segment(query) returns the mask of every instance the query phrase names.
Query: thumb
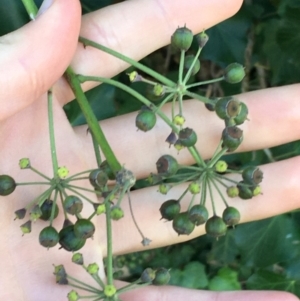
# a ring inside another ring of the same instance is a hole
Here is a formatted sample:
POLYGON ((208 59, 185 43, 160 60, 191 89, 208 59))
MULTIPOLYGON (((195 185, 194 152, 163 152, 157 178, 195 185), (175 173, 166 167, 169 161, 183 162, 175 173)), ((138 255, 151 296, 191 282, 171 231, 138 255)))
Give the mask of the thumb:
POLYGON ((49 89, 64 72, 71 60, 76 49, 80 27, 81 15, 81 8, 78 0, 46 0, 35 21, 33 21, 21 28, 0 38, 0 81, 0 105, 1 109, 0 114, 0 120, 5 119, 28 106, 49 89))

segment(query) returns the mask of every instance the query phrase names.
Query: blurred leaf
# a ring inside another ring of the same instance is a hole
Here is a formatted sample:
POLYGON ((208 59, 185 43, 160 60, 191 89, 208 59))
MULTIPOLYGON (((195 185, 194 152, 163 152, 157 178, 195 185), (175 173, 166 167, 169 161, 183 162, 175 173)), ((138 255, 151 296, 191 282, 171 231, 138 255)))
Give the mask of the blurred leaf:
POLYGON ((169 284, 174 285, 190 288, 197 289, 202 289, 208 286, 208 280, 205 271, 205 266, 202 264, 198 262, 191 262, 186 265, 185 265, 183 269, 171 269, 170 274, 171 272, 171 279, 169 284))
POLYGON ((241 253, 242 263, 259 267, 266 267, 275 263, 288 261, 300 255, 300 249, 294 247, 293 241, 300 239, 299 233, 292 218, 287 215, 281 215, 279 216, 263 220, 240 225, 236 228, 236 243, 241 253))
POLYGON ((114 3, 116 1, 110 0, 103 0, 99 1, 91 0, 80 0, 82 6, 82 10, 83 14, 94 11, 101 8, 105 7, 114 3))
POLYGON ((223 267, 218 271, 217 275, 212 278, 209 282, 208 286, 210 290, 217 291, 241 290, 241 286, 238 280, 238 273, 235 271, 227 267, 223 267))
POLYGON ((248 280, 246 284, 248 289, 259 290, 278 290, 283 291, 290 292, 297 295, 298 296, 300 296, 300 282, 299 280, 295 281, 294 279, 289 279, 287 278, 283 275, 277 274, 271 271, 263 270, 259 270, 259 271, 252 275, 248 280))

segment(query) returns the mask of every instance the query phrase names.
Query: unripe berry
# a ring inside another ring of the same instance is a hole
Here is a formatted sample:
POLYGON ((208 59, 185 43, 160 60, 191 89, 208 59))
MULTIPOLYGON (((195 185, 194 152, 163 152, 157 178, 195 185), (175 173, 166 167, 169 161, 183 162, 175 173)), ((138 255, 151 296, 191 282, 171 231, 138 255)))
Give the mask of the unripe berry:
POLYGON ((74 290, 73 290, 69 292, 67 296, 68 300, 69 301, 75 301, 79 300, 79 296, 77 292, 74 290))
POLYGON ((184 124, 185 120, 185 119, 182 115, 178 114, 179 115, 174 116, 173 121, 174 124, 178 126, 182 126, 184 124))
POLYGON ((53 247, 58 243, 59 239, 59 235, 57 231, 54 227, 50 226, 49 226, 47 227, 46 227, 40 232, 39 237, 39 243, 43 246, 49 249, 49 248, 53 247))
POLYGON ((146 283, 148 282, 152 282, 154 280, 156 272, 155 274, 155 271, 151 268, 146 268, 142 273, 140 279, 141 277, 142 282, 146 283))
POLYGON ((227 230, 227 226, 221 217, 215 215, 210 218, 207 221, 205 225, 206 233, 216 238, 217 238, 226 234, 227 230))
POLYGON ((99 265, 96 263, 92 263, 90 264, 86 267, 86 271, 91 275, 97 275, 99 271, 99 265))
MULTIPOLYGON (((54 204, 52 200, 48 199, 46 199, 43 204, 42 204, 40 208, 42 213, 42 214, 39 218, 45 221, 49 220, 51 216, 53 208, 53 204, 54 204)), ((54 219, 58 216, 59 210, 58 206, 59 205, 55 204, 54 213, 53 219, 54 219)))
POLYGON ((207 221, 209 213, 205 206, 198 204, 193 206, 192 207, 188 212, 189 214, 189 219, 197 226, 198 226, 205 223, 207 221))
POLYGON ((197 136, 193 129, 189 128, 185 128, 181 130, 180 130, 179 134, 179 138, 180 144, 186 147, 190 147, 195 145, 197 141, 197 136))
POLYGON ((74 227, 73 224, 62 229, 59 233, 59 243, 61 246, 63 248, 68 251, 74 252, 82 248, 84 245, 86 241, 86 239, 80 238, 76 236, 74 231, 74 227))
POLYGON ((74 225, 74 232, 77 237, 82 239, 86 239, 92 237, 95 231, 95 227, 93 223, 90 220, 86 219, 78 219, 74 225))
POLYGON ((30 233, 31 231, 32 221, 30 220, 26 222, 20 226, 21 230, 24 236, 25 233, 26 234, 30 233))
POLYGON ((255 187, 252 191, 253 196, 256 196, 262 194, 261 188, 259 185, 255 187))
POLYGON ((54 274, 56 277, 56 283, 59 284, 64 285, 68 284, 67 275, 65 269, 63 265, 57 265, 59 266, 54 266, 54 274))
POLYGON ((226 97, 218 99, 216 103, 215 108, 216 113, 220 118, 225 120, 226 119, 236 117, 240 113, 241 109, 241 103, 237 100, 230 96, 231 97, 226 97))
POLYGON ((59 178, 63 179, 67 177, 69 173, 69 171, 64 165, 63 167, 59 167, 57 171, 57 176, 58 174, 59 178))
POLYGON ((164 194, 164 195, 168 193, 168 192, 172 187, 171 185, 166 183, 163 183, 159 185, 158 191, 162 194, 164 194))
POLYGON ((244 182, 251 185, 257 185, 262 182, 263 177, 263 173, 258 167, 254 166, 249 166, 244 169, 242 175, 244 182))
POLYGON ((100 165, 100 169, 104 171, 107 176, 109 180, 115 180, 115 175, 112 169, 108 163, 107 160, 104 160, 100 165))
POLYGON ((99 169, 97 169, 90 172, 89 177, 90 184, 95 188, 98 189, 103 189, 103 187, 107 184, 108 180, 108 177, 105 171, 101 168, 99 169))
POLYGON ((67 196, 63 202, 64 210, 65 208, 66 212, 72 215, 74 215, 78 214, 82 211, 83 205, 83 204, 82 200, 78 197, 74 195, 69 195, 71 196, 67 196))
POLYGON ((203 48, 205 46, 209 39, 209 37, 204 31, 200 33, 195 36, 197 42, 200 48, 203 48))
POLYGON ((26 213, 26 209, 24 208, 17 210, 13 213, 15 213, 15 219, 23 219, 25 217, 26 213))
POLYGON ((113 285, 105 285, 104 289, 103 293, 104 291, 104 293, 107 297, 111 297, 115 295, 117 291, 116 287, 113 285))
POLYGON ((173 220, 175 216, 179 213, 181 208, 180 203, 176 200, 167 200, 161 205, 160 209, 159 209, 163 219, 165 219, 169 221, 173 220))
POLYGON ((200 184, 197 182, 193 182, 189 184, 188 188, 191 194, 198 194, 200 191, 200 184))
POLYGON ((179 235, 188 235, 194 230, 195 226, 195 224, 194 223, 190 221, 188 212, 183 212, 176 215, 173 220, 173 225, 172 223, 173 228, 178 234, 179 235))
POLYGON ((156 122, 156 116, 154 112, 150 110, 141 110, 136 117, 135 123, 138 129, 142 130, 142 131, 146 132, 150 130, 155 126, 156 122))
MULTIPOLYGON (((185 57, 184 66, 185 70, 188 71, 192 65, 193 62, 195 57, 194 55, 189 55, 185 57)), ((195 75, 200 69, 200 62, 198 58, 195 62, 195 63, 192 70, 191 75, 195 75)))
POLYGON ((42 216, 42 212, 39 205, 35 205, 31 210, 29 215, 30 215, 31 222, 32 221, 34 222, 42 216))
POLYGON ((22 158, 21 160, 20 158, 19 165, 21 169, 26 169, 30 168, 30 160, 27 158, 22 158))
POLYGON ((0 175, 0 195, 2 196, 6 196, 12 193, 15 189, 16 188, 16 184, 13 178, 8 175, 0 175))
POLYGON ((166 177, 174 175, 177 171, 179 167, 176 159, 170 155, 164 155, 160 157, 156 163, 157 172, 161 175, 166 177))
POLYGON ((225 81, 232 84, 238 83, 242 81, 245 76, 245 72, 244 67, 240 64, 236 63, 232 63, 225 68, 224 73, 225 81))
POLYGON ((79 265, 83 265, 84 261, 83 260, 83 255, 80 253, 74 253, 72 257, 72 262, 73 262, 79 265))
POLYGON ((232 198, 237 197, 239 195, 239 191, 238 187, 234 186, 230 186, 232 187, 228 187, 226 191, 228 196, 232 198))
POLYGON ((237 185, 239 192, 239 197, 242 199, 251 199, 253 197, 253 193, 251 187, 250 188, 247 184, 246 185, 244 181, 240 181, 238 185, 237 185))
POLYGON ((153 88, 153 94, 156 96, 161 96, 165 94, 165 86, 164 86, 160 84, 155 84, 153 88))
POLYGON ((190 47, 192 43, 193 39, 193 35, 192 31, 185 27, 180 27, 182 28, 177 28, 175 32, 173 34, 171 38, 171 45, 179 49, 180 50, 187 51, 190 47))
POLYGON ((246 119, 247 119, 248 113, 248 109, 245 103, 241 102, 240 103, 240 111, 238 115, 234 117, 235 124, 238 125, 243 124, 246 119))
POLYGON ((226 171, 228 167, 228 166, 227 162, 223 160, 219 160, 215 165, 215 168, 216 172, 221 173, 227 172, 226 171))
POLYGON ((169 283, 171 277, 169 271, 167 269, 163 268, 160 268, 155 271, 155 278, 153 280, 153 284, 156 285, 165 285, 169 283))
POLYGON ((116 221, 120 219, 124 216, 124 212, 121 207, 117 206, 113 206, 111 209, 111 219, 116 220, 116 221))
POLYGON ((222 217, 224 222, 229 226, 234 226, 239 223, 240 219, 240 213, 236 208, 232 207, 227 207, 223 212, 223 213, 222 217))
POLYGON ((228 148, 228 151, 232 151, 236 150, 243 140, 243 131, 237 127, 235 126, 228 126, 223 130, 222 135, 223 142, 223 146, 228 148))

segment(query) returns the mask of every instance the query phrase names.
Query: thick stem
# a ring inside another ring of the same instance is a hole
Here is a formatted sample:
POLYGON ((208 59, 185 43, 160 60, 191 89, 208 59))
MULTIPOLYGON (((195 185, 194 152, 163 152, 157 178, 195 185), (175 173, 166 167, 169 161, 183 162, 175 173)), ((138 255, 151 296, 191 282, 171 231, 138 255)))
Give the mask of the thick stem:
POLYGON ((22 2, 31 20, 35 20, 35 17, 38 11, 37 7, 34 1, 35 0, 22 0, 22 2))

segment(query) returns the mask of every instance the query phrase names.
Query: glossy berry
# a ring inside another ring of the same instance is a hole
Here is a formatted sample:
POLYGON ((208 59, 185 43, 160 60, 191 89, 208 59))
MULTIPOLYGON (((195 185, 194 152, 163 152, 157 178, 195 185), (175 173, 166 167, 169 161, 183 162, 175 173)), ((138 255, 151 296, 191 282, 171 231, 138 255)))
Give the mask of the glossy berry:
POLYGON ((165 219, 169 221, 173 220, 175 216, 179 213, 181 208, 180 203, 176 200, 171 199, 173 200, 168 200, 163 203, 160 208, 160 212, 163 219, 165 219))
POLYGON ((171 176, 175 174, 176 174, 177 170, 178 170, 179 166, 176 159, 170 155, 164 155, 160 157, 156 163, 157 173, 163 176, 171 176))
POLYGON ((179 138, 180 144, 186 147, 190 147, 195 145, 197 141, 197 136, 193 129, 189 128, 185 128, 181 130, 180 130, 179 134, 179 138))
POLYGON ((235 117, 240 113, 241 109, 241 103, 237 100, 230 96, 231 97, 226 97, 218 99, 215 106, 215 111, 218 116, 219 117, 224 120, 226 119, 235 117))
POLYGON ((195 226, 195 225, 189 218, 189 213, 187 212, 183 212, 178 214, 174 217, 172 225, 174 230, 180 235, 189 235, 194 230, 195 226))
POLYGON ((245 72, 244 67, 240 64, 236 63, 232 63, 225 68, 224 73, 224 77, 226 82, 233 84, 241 82, 245 76, 245 72))
POLYGON ((124 216, 124 212, 121 207, 117 206, 113 206, 111 209, 111 219, 116 220, 116 221, 120 219, 124 216))
POLYGON ((49 248, 53 247, 58 243, 59 239, 59 235, 57 231, 54 227, 50 226, 43 228, 39 235, 39 243, 43 246, 47 248, 49 248))
POLYGON ((74 195, 68 195, 63 202, 64 210, 65 208, 66 212, 72 215, 74 215, 78 214, 82 211, 83 205, 83 204, 82 200, 78 197, 74 195))
POLYGON ((86 239, 92 237, 95 231, 95 227, 93 223, 90 220, 86 219, 78 219, 74 225, 74 232, 77 237, 82 239, 86 239))
POLYGON ((204 31, 200 33, 195 36, 195 38, 200 48, 203 48, 205 46, 209 39, 209 37, 204 31))
POLYGON ((189 218, 191 222, 198 226, 205 223, 207 221, 209 213, 205 206, 198 204, 193 206, 192 206, 188 213, 189 214, 189 218))
POLYGON ((205 229, 207 234, 216 238, 217 238, 226 234, 227 230, 227 226, 221 217, 215 215, 210 218, 207 221, 205 225, 205 229))
POLYGON ((165 285, 169 283, 171 277, 169 271, 165 268, 160 268, 155 271, 155 278, 154 278, 152 283, 155 285, 165 285))
POLYGON ((0 175, 0 196, 6 196, 10 194, 15 190, 16 186, 16 184, 13 178, 8 175, 0 175))
MULTIPOLYGON (((194 55, 188 55, 185 57, 184 66, 185 70, 188 71, 191 67, 194 61, 195 57, 194 55)), ((199 59, 196 59, 196 60, 192 69, 191 75, 195 75, 200 69, 200 63, 199 59)))
POLYGON ((142 131, 146 132, 150 130, 155 126, 156 122, 156 117, 155 113, 150 110, 141 110, 136 117, 135 123, 138 129, 142 130, 142 131))
POLYGON ((180 50, 187 51, 190 47, 192 43, 193 39, 193 35, 192 31, 185 27, 180 27, 182 28, 177 28, 176 30, 171 37, 171 45, 180 50))
POLYGON ((78 238, 75 234, 73 224, 62 229, 59 233, 59 243, 61 246, 63 248, 68 251, 74 252, 82 248, 84 245, 86 241, 86 240, 82 238, 78 238))
POLYGON ((246 182, 240 181, 238 185, 237 185, 239 192, 239 197, 242 199, 251 199, 253 197, 253 193, 251 187, 248 185, 244 183, 246 182))
MULTIPOLYGON (((53 208, 53 201, 49 199, 46 199, 43 204, 42 204, 40 208, 42 213, 42 214, 39 218, 45 221, 49 220, 51 216, 53 208)), ((54 219, 58 216, 59 210, 59 209, 56 203, 55 205, 53 219, 54 219)))
POLYGON ((238 115, 234 117, 234 121, 236 125, 239 125, 244 123, 247 119, 248 113, 248 109, 245 103, 241 102, 240 105, 240 111, 238 115))
POLYGON ((222 218, 226 225, 230 226, 234 226, 239 223, 240 219, 240 212, 234 207, 227 207, 223 212, 222 218))
POLYGON ((223 145, 223 146, 228 148, 228 151, 233 151, 237 149, 242 142, 243 140, 243 131, 237 127, 235 126, 229 126, 224 129, 222 133, 223 145))
POLYGON ((94 170, 90 172, 89 177, 90 184, 95 188, 97 189, 101 189, 107 184, 108 180, 108 176, 105 171, 101 168, 94 170))
POLYGON ((263 173, 258 167, 254 166, 251 166, 247 167, 243 170, 242 175, 244 182, 251 185, 257 185, 262 182, 263 177, 263 173))

